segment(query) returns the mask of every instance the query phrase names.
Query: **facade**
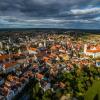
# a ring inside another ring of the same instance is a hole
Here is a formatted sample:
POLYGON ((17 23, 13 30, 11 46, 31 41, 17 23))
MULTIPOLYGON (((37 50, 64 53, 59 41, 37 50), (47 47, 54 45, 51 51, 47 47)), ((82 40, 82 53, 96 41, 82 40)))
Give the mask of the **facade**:
POLYGON ((96 47, 95 45, 93 48, 88 49, 88 47, 86 43, 84 46, 84 54, 89 55, 87 56, 92 56, 94 58, 100 57, 100 46, 96 47))

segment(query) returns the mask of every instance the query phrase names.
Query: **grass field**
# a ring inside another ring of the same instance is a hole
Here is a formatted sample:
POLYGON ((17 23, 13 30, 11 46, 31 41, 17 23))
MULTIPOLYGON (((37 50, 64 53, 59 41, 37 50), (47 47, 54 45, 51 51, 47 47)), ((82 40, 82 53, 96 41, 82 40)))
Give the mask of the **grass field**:
POLYGON ((92 87, 90 87, 86 93, 85 98, 85 100, 100 100, 100 80, 96 81, 95 80, 93 84, 92 87))

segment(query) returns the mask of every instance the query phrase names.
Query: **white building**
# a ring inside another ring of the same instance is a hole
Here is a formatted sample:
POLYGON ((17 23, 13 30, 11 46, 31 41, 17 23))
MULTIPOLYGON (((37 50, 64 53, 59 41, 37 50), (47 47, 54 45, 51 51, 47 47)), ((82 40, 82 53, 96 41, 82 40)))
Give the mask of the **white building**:
POLYGON ((43 47, 43 44, 41 43, 39 43, 39 47, 43 47))
POLYGON ((88 49, 86 48, 88 47, 86 43, 84 46, 84 54, 88 55, 89 56, 93 56, 93 58, 100 57, 100 46, 96 47, 95 45, 93 48, 88 49))

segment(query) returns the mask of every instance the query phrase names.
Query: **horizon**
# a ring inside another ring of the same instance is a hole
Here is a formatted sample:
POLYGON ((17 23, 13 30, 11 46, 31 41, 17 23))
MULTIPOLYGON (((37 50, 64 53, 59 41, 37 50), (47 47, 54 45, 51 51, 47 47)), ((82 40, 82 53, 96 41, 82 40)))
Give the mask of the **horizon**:
MULTIPOLYGON (((58 28, 0 28, 0 32, 2 33, 3 31, 3 33, 6 32, 4 33, 11 32, 9 33, 15 32, 13 33, 18 32, 51 32, 52 34, 52 31, 60 33, 61 31, 62 33, 69 32, 73 32, 77 33, 75 32, 80 33, 86 33, 84 34, 88 33, 95 34, 100 34, 100 29, 72 29, 58 28)), ((1 35, 3 34, 0 34, 0 36, 1 35)))
POLYGON ((56 30, 54 29, 61 30, 59 29, 66 30, 100 30, 100 29, 96 28, 98 29, 92 29, 88 28, 90 29, 86 28, 50 28, 46 27, 48 28, 44 27, 44 28, 39 27, 33 28, 35 27, 31 28, 28 28, 22 27, 20 28, 0 28, 0 30, 7 29, 12 29, 10 30, 17 29, 27 29, 25 30, 30 29, 34 29, 32 30, 37 29, 52 29, 56 30))

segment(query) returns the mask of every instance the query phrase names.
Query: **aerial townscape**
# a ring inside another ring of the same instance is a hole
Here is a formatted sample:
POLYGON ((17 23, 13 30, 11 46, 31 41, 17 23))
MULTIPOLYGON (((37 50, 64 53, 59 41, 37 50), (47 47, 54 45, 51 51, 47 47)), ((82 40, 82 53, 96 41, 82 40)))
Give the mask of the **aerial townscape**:
POLYGON ((100 0, 0 0, 0 100, 100 100, 100 0))
POLYGON ((10 31, 6 32, 1 32, 0 35, 0 100, 100 100, 100 34, 86 32, 66 31, 46 31, 34 31, 34 30, 30 32, 25 31, 13 32, 10 31))

